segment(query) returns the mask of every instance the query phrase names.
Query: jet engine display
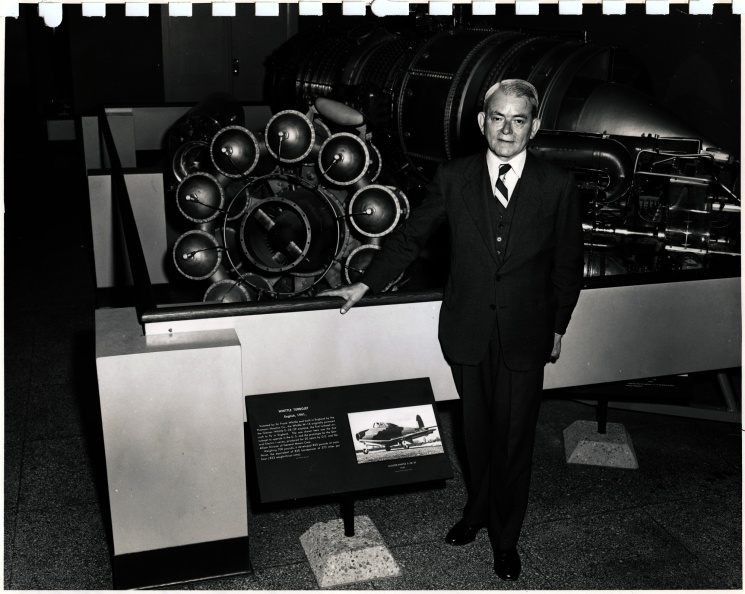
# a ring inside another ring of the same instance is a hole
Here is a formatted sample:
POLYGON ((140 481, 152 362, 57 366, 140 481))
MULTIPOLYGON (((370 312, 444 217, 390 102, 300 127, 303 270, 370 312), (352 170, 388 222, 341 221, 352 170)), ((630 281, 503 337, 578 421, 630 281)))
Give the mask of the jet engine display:
MULTIPOLYGON (((229 113, 225 121, 200 115, 203 105, 196 106, 170 130, 172 172, 171 191, 180 219, 194 227, 183 232, 172 245, 172 260, 177 271, 188 280, 208 282, 203 301, 240 302, 311 295, 319 288, 335 287, 361 275, 384 238, 409 216, 409 203, 404 191, 382 172, 382 160, 360 113, 342 103, 322 98, 305 111, 282 110, 273 115, 262 130, 249 130, 238 123, 231 109, 216 110, 215 96, 204 102, 209 111, 229 113)), ((402 275, 388 289, 395 289, 407 280, 402 275)))
MULTIPOLYGON (((582 204, 586 277, 708 269, 739 271, 740 239, 739 159, 654 101, 646 67, 620 48, 588 42, 582 35, 549 34, 457 26, 433 33, 394 32, 377 25, 358 35, 317 30, 298 34, 268 58, 271 117, 262 130, 247 130, 227 99, 206 101, 207 116, 199 116, 200 106, 172 129, 169 140, 174 196, 181 217, 192 225, 173 245, 173 262, 183 277, 208 283, 203 300, 252 301, 264 298, 312 296, 317 290, 356 280, 391 233, 404 222, 421 197, 439 162, 486 148, 476 122, 486 89, 502 79, 523 78, 535 84, 541 98, 541 130, 528 146, 534 154, 574 172, 582 204)), ((396 291, 411 278, 404 274, 388 288, 396 291)))
POLYGON ((582 35, 542 35, 519 31, 456 27, 430 34, 393 32, 378 26, 336 37, 320 30, 296 36, 271 57, 274 108, 302 107, 321 95, 343 101, 365 115, 387 166, 404 179, 402 187, 415 205, 421 197, 420 190, 432 176, 439 162, 486 148, 475 122, 486 90, 497 81, 519 77, 534 83, 541 98, 541 130, 529 146, 530 151, 575 173, 583 208, 585 239, 585 277, 709 268, 739 270, 740 238, 739 159, 664 108, 650 94, 652 86, 644 65, 621 48, 587 42, 582 35))

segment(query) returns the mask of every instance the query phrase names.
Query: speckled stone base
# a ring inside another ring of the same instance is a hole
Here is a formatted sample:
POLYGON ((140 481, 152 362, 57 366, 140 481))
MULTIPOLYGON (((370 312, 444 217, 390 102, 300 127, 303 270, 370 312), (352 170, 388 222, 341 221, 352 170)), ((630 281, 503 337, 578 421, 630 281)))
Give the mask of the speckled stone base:
POLYGON ((568 463, 602 466, 632 469, 638 469, 638 463, 631 439, 621 423, 607 423, 605 435, 597 432, 597 423, 592 421, 579 421, 573 423, 563 431, 566 458, 568 463))
POLYGON ((324 523, 317 523, 301 536, 300 540, 320 588, 324 588, 351 583, 371 580, 379 578, 400 576, 401 571, 385 545, 378 530, 367 516, 356 516, 355 521, 355 537, 345 537, 343 520, 339 519, 324 523))

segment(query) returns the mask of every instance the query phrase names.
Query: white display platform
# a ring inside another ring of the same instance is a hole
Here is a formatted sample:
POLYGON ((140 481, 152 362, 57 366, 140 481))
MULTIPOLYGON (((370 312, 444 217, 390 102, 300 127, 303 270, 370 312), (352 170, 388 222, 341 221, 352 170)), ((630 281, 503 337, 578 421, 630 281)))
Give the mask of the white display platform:
MULTIPOLYGON (((342 316, 337 309, 236 316, 145 324, 147 336, 217 329, 234 329, 241 341, 245 395, 258 394, 430 376, 436 400, 457 399, 450 369, 441 352, 437 336, 440 301, 357 307, 342 316)), ((735 367, 741 366, 741 296, 740 277, 603 288, 583 290, 562 345, 561 360, 546 366, 544 388, 550 389, 735 367)))
POLYGON ((240 345, 234 330, 221 330, 152 337, 143 336, 133 309, 105 309, 96 311, 96 358, 115 556, 247 536, 247 510, 240 345))

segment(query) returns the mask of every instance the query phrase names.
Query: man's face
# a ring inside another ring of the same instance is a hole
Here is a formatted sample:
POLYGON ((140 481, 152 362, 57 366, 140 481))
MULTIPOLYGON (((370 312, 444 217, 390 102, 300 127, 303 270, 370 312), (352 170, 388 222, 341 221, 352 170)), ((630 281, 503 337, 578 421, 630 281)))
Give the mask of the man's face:
POLYGON ((486 139, 491 151, 502 161, 507 161, 525 149, 530 139, 534 137, 540 127, 540 119, 531 117, 531 104, 526 98, 509 95, 498 90, 489 98, 487 111, 478 113, 478 122, 482 133, 486 139))

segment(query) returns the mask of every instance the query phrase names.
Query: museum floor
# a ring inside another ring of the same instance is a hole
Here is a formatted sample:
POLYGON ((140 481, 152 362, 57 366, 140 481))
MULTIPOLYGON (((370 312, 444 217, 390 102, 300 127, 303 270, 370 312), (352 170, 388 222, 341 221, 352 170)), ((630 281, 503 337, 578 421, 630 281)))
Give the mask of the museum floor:
MULTIPOLYGON (((540 416, 531 499, 521 544, 524 572, 518 583, 501 583, 491 571, 490 551, 483 531, 472 545, 456 548, 443 543, 444 533, 458 517, 466 492, 453 447, 454 402, 441 406, 444 435, 453 459, 455 477, 446 483, 363 497, 356 502, 357 514, 371 517, 402 571, 402 576, 353 585, 350 589, 742 589, 741 430, 725 423, 611 410, 608 420, 623 423, 631 436, 641 466, 636 471, 566 464, 561 431, 577 419, 593 420, 594 408, 557 394, 548 393, 540 416)), ((105 472, 96 385, 93 324, 94 292, 81 170, 72 150, 62 149, 45 175, 50 182, 31 189, 32 175, 6 180, 5 258, 5 412, 4 585, 6 589, 111 589, 112 581, 105 472)), ((339 517, 339 507, 330 501, 249 511, 249 532, 254 574, 186 585, 195 589, 314 589, 318 587, 298 539, 314 523, 339 517)), ((716 400, 716 390, 709 375, 690 377, 685 397, 716 400)), ((739 369, 731 379, 740 387, 739 369)))

